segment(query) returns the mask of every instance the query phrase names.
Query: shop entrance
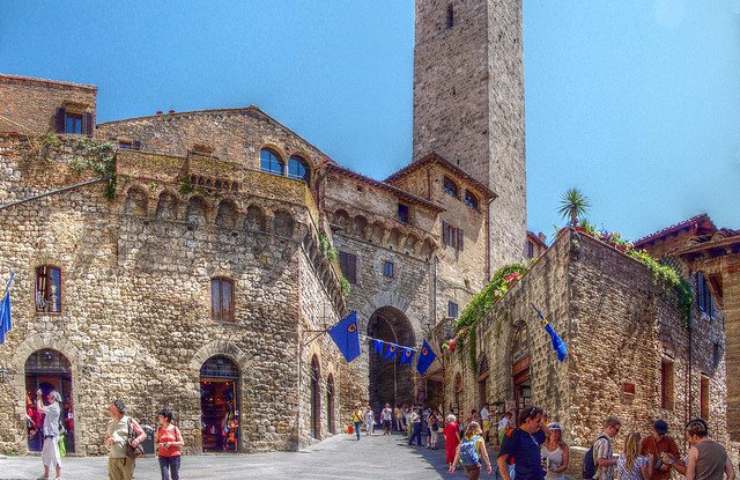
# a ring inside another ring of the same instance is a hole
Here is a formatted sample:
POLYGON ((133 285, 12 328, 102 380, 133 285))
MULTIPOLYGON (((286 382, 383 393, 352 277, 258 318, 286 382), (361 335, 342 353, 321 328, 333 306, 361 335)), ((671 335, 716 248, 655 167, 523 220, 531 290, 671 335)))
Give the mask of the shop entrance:
POLYGON ((516 332, 513 340, 512 351, 512 373, 514 400, 514 421, 518 423, 519 413, 525 408, 531 405, 531 386, 529 370, 531 362, 531 358, 528 347, 528 335, 526 326, 521 326, 516 332))
POLYGON ((64 431, 64 440, 66 451, 71 454, 75 451, 74 436, 74 407, 72 399, 72 379, 69 361, 59 352, 51 349, 43 349, 32 353, 28 358, 25 364, 26 388, 26 423, 28 438, 28 450, 34 452, 41 451, 43 444, 43 434, 42 430, 44 417, 36 408, 36 391, 41 390, 44 398, 54 389, 62 395, 62 411, 60 417, 60 423, 64 431))
POLYGON ((239 401, 239 372, 237 367, 231 359, 220 355, 209 358, 202 366, 200 372, 200 378, 202 429, 202 443, 204 452, 238 452, 240 432, 239 401))
POLYGON ((314 355, 311 361, 311 383, 310 387, 311 391, 311 400, 310 404, 311 410, 311 436, 319 440, 321 431, 320 412, 320 368, 318 358, 314 355))

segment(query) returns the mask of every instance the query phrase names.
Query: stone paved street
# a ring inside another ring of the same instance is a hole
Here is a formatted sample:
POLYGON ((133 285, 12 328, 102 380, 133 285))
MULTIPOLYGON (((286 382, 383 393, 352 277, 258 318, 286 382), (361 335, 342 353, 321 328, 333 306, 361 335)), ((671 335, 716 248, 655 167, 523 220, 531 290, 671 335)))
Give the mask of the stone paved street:
MULTIPOLYGON (((185 480, 205 479, 256 478, 263 480, 307 479, 326 480, 352 479, 383 480, 389 479, 418 480, 455 479, 466 478, 460 471, 453 475, 446 473, 443 448, 437 451, 408 447, 401 436, 395 435, 391 438, 380 436, 364 437, 359 443, 346 435, 339 435, 299 452, 284 452, 231 456, 214 455, 189 456, 184 458, 180 476, 185 480)), ((66 458, 63 478, 74 480, 103 480, 107 478, 105 458, 93 457, 89 458, 66 458)), ((37 479, 41 462, 39 457, 0 457, 0 480, 37 479)), ((155 458, 146 458, 138 462, 135 479, 140 480, 159 480, 160 476, 155 458)))

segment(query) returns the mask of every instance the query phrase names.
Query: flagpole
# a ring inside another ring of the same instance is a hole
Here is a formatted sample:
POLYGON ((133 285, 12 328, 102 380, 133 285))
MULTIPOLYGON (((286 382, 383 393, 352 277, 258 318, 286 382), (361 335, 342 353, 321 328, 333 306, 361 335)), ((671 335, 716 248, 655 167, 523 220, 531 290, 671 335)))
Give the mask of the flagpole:
POLYGON ((1 297, 0 298, 4 299, 7 294, 11 291, 14 282, 15 274, 15 273, 11 271, 10 276, 6 284, 5 290, 3 296, 1 297))

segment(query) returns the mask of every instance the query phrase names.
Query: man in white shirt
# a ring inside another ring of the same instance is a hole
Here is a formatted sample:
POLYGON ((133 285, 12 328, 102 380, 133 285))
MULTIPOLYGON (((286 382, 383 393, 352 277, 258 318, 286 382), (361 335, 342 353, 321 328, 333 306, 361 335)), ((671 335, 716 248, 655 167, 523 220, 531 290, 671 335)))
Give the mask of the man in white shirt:
POLYGON ((482 428, 486 443, 490 442, 489 441, 489 433, 491 426, 491 418, 487 403, 483 405, 483 406, 480 412, 480 416, 482 424, 482 428))
POLYGON ((391 405, 386 403, 384 408, 381 412, 381 419, 384 431, 383 435, 391 435, 391 424, 393 416, 393 409, 389 406, 391 405))

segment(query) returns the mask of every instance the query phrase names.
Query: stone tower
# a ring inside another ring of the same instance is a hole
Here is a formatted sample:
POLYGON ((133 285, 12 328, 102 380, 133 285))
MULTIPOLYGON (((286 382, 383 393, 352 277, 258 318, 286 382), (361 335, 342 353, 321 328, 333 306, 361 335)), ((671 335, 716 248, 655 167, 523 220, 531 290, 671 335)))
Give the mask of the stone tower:
POLYGON ((492 271, 504 264, 522 259, 526 236, 526 195, 523 62, 522 57, 522 15, 521 0, 416 0, 414 80, 414 161, 434 151, 490 187, 497 195, 490 208, 490 250, 492 271))

